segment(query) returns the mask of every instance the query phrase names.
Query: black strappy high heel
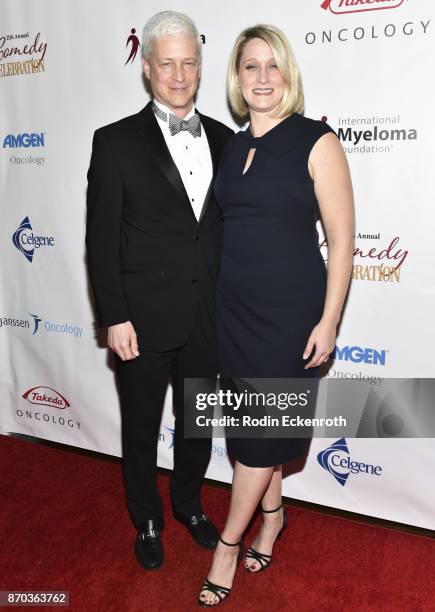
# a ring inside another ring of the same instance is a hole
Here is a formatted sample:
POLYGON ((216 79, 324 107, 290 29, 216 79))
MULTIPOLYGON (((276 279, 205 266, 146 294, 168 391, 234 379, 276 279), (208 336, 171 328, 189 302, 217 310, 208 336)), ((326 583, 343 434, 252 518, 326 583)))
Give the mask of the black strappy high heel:
MULTIPOLYGON (((257 570, 253 570, 245 566, 246 571, 253 573, 258 573, 266 569, 270 564, 272 559, 272 555, 263 554, 251 547, 247 551, 245 558, 251 558, 259 562, 261 567, 257 570)), ((283 524, 280 530, 277 535, 275 542, 280 538, 283 532, 287 525, 287 514, 285 508, 283 511, 283 524)), ((261 508, 263 513, 271 513, 276 512, 282 508, 283 504, 282 503, 279 507, 273 510, 265 510, 261 508)))
MULTIPOLYGON (((218 605, 227 599, 230 593, 231 588, 221 586, 216 584, 212 582, 207 579, 204 580, 199 596, 204 591, 209 591, 218 597, 218 602, 210 604, 203 601, 198 596, 198 604, 204 607, 213 607, 218 605)), ((237 557, 237 563, 241 560, 244 554, 243 540, 233 544, 225 542, 219 535, 219 540, 224 544, 228 546, 239 546, 239 551, 237 557)))

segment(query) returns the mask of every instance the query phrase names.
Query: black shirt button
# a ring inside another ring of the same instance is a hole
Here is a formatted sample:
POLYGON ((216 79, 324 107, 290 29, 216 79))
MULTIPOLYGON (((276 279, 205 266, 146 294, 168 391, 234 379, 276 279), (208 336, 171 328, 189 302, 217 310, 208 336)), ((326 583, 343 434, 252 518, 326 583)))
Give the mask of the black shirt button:
POLYGON ((197 282, 197 279, 192 279, 191 282, 193 284, 197 282))

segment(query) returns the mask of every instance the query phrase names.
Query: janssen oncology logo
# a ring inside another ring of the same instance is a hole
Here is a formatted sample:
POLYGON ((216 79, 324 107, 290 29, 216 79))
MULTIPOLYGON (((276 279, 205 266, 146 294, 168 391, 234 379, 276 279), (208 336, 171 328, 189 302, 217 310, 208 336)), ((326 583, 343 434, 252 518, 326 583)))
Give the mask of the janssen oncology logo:
POLYGON ((336 346, 334 352, 334 359, 348 361, 355 363, 361 363, 375 365, 385 366, 387 351, 383 349, 381 350, 370 348, 362 348, 358 346, 346 346, 340 347, 336 346))
POLYGON ((32 335, 34 335, 41 329, 47 333, 67 335, 76 338, 83 338, 83 327, 64 321, 60 323, 47 320, 45 320, 38 315, 29 312, 30 319, 20 318, 0 315, 0 329, 9 327, 12 328, 28 329, 32 328, 32 335))
POLYGON ((321 467, 330 473, 340 485, 345 486, 350 474, 366 474, 376 476, 382 476, 382 466, 371 464, 351 459, 349 450, 345 438, 341 438, 324 450, 318 453, 317 460, 321 467))
POLYGON ((45 132, 23 132, 15 135, 13 134, 8 134, 4 137, 3 142, 3 148, 18 148, 41 147, 45 147, 45 132))
POLYGON ((60 409, 65 409, 71 406, 70 404, 64 396, 54 389, 46 386, 37 386, 26 391, 22 396, 25 400, 32 404, 47 406, 60 409))
POLYGON ((324 0, 321 5, 321 9, 328 10, 335 15, 378 10, 399 8, 403 4, 404 0, 324 0))
POLYGON ((18 228, 14 233, 12 239, 14 245, 24 256, 30 263, 33 261, 34 251, 42 246, 46 246, 50 247, 54 246, 54 236, 38 236, 33 233, 29 217, 25 217, 18 228))

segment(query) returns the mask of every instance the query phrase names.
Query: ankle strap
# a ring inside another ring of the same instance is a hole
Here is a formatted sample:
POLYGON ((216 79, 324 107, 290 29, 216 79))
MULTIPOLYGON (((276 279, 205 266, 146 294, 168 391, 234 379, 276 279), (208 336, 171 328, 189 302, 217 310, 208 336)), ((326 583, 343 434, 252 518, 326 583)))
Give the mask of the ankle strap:
POLYGON ((273 510, 265 510, 261 507, 262 512, 265 513, 272 513, 277 511, 281 509, 283 505, 281 502, 281 505, 277 508, 273 510))
POLYGON ((229 543, 223 540, 221 536, 219 536, 219 540, 224 544, 228 546, 236 546, 240 545, 242 541, 240 540, 239 542, 233 543, 229 543))

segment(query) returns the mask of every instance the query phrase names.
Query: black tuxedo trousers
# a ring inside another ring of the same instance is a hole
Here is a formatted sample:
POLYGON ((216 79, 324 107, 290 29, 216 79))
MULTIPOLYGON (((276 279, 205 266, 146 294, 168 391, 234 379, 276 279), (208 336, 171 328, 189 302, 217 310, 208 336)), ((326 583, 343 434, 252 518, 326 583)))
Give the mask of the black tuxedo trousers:
MULTIPOLYGON (((97 320, 100 328, 131 321, 137 334, 140 356, 130 361, 116 359, 120 390, 122 423, 123 466, 127 503, 134 524, 138 528, 151 517, 162 527, 164 522, 161 501, 156 485, 156 464, 161 415, 169 377, 172 381, 175 417, 174 448, 174 468, 171 475, 170 488, 173 509, 184 516, 201 511, 200 488, 210 457, 211 440, 183 438, 183 382, 186 377, 215 378, 217 371, 214 292, 218 272, 221 240, 220 218, 211 183, 198 221, 194 214, 182 181, 149 103, 141 112, 95 131, 88 179, 86 243, 90 278, 95 297, 97 320)), ((233 132, 222 124, 201 114, 201 124, 206 133, 213 163, 213 177, 225 142, 233 132)), ((172 438, 168 430, 163 445, 172 438)))

